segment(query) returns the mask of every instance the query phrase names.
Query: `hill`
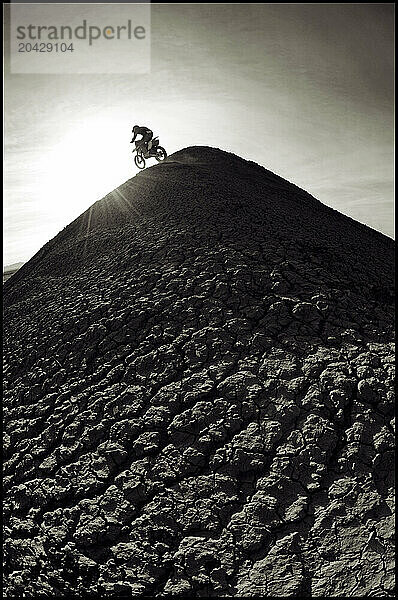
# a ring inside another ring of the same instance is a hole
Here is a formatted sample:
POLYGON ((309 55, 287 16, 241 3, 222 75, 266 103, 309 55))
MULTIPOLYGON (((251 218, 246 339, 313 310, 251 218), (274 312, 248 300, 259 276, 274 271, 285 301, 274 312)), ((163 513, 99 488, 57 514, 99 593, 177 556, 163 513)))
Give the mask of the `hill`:
POLYGON ((173 154, 165 162, 146 169, 100 200, 49 242, 5 284, 5 467, 5 574, 9 595, 65 595, 212 597, 392 596, 393 556, 393 244, 390 239, 327 207, 299 188, 258 165, 214 148, 190 147, 173 154))
POLYGON ((7 265, 3 267, 3 283, 8 279, 14 274, 18 271, 17 270, 24 264, 21 262, 17 263, 14 263, 10 265, 7 265))

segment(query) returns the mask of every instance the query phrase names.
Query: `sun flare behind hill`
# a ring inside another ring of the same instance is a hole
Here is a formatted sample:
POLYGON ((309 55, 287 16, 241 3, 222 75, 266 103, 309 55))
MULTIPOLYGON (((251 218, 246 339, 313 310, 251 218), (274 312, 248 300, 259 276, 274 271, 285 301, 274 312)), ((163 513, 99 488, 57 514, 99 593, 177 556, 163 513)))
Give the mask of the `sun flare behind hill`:
POLYGON ((136 170, 132 162, 129 144, 130 140, 130 132, 129 127, 124 120, 98 118, 88 120, 78 125, 55 145, 50 155, 50 161, 46 160, 44 180, 42 186, 43 191, 41 207, 47 214, 57 212, 65 223, 78 216, 94 202, 119 185, 121 181, 133 175, 136 170))

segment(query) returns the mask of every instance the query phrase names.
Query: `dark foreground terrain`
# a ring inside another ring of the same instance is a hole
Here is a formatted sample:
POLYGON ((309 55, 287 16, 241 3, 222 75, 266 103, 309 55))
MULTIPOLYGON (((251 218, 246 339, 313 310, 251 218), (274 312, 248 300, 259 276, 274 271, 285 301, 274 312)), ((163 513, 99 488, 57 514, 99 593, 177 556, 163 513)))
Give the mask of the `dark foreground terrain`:
POLYGON ((326 207, 300 189, 255 164, 212 148, 194 147, 179 152, 126 182, 75 220, 5 283, 5 536, 4 541, 6 592, 9 596, 180 597, 279 597, 392 596, 393 376, 393 244, 390 239, 326 207))

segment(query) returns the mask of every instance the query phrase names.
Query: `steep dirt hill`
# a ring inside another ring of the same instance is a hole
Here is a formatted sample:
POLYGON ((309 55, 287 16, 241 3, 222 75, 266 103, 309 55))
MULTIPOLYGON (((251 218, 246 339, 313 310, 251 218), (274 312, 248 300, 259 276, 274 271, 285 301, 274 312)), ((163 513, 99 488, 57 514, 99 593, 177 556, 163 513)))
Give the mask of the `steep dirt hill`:
POLYGON ((192 147, 181 151, 127 181, 77 218, 5 283, 5 468, 5 589, 10 596, 106 596, 244 597, 392 596, 393 354, 393 241, 327 207, 297 187, 257 165, 211 147, 192 147))

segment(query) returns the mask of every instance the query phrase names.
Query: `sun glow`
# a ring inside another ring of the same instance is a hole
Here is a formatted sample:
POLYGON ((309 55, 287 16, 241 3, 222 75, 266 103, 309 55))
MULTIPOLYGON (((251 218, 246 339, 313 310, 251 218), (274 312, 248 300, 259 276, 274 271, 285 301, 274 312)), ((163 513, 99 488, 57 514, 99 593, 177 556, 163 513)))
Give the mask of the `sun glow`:
POLYGON ((125 120, 120 120, 99 118, 88 120, 78 125, 54 146, 43 169, 42 193, 42 209, 48 214, 57 215, 57 220, 61 218, 65 226, 72 219, 78 216, 92 204, 117 187, 124 181, 135 174, 136 170, 133 163, 130 144, 130 129, 125 120))

